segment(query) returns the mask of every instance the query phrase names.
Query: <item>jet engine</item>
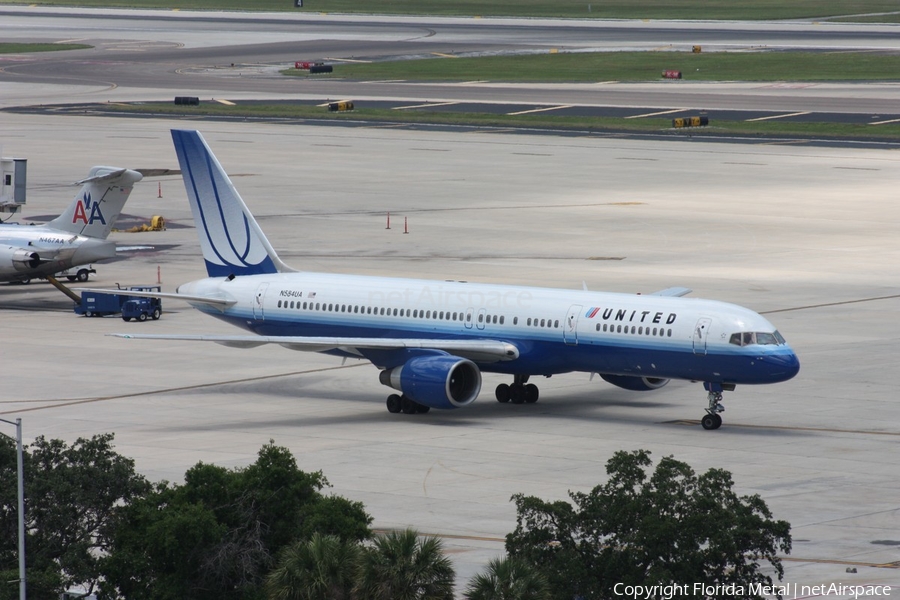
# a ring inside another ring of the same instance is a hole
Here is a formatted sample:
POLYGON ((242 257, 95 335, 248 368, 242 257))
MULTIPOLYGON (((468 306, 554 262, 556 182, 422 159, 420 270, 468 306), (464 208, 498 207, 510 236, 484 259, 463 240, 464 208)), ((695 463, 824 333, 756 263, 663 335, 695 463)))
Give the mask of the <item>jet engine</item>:
POLYGON ((610 375, 601 374, 601 378, 609 383, 621 388, 633 391, 648 391, 658 389, 666 385, 670 381, 667 379, 648 377, 610 375))
POLYGON ((11 268, 18 272, 21 272, 37 268, 40 264, 40 256, 35 252, 31 252, 20 248, 9 246, 2 246, 0 249, 0 271, 7 270, 11 268))
POLYGON ((450 355, 416 356, 400 366, 381 371, 379 378, 381 383, 400 391, 409 398, 420 404, 437 409, 453 409, 471 404, 479 394, 482 380, 480 371, 474 363, 467 359, 450 355))

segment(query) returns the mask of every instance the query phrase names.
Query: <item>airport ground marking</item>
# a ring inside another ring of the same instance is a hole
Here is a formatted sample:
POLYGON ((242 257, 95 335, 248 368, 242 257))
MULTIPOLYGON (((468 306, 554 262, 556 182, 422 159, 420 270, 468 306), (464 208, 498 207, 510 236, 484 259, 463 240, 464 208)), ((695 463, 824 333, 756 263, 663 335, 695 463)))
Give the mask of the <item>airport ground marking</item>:
POLYGON ((513 116, 534 113, 551 111, 564 109, 573 107, 570 105, 560 105, 558 106, 544 107, 540 108, 521 111, 515 112, 507 113, 508 116, 513 116))
POLYGON ((433 103, 428 103, 416 105, 412 105, 395 107, 391 110, 402 110, 422 108, 426 108, 447 106, 459 104, 462 102, 456 101, 447 101, 449 102, 433 103))
POLYGON ((745 122, 755 122, 787 118, 797 116, 809 115, 812 111, 802 111, 800 112, 766 116, 754 118, 745 120, 745 122))
POLYGON ((687 109, 682 108, 678 108, 669 110, 628 116, 623 118, 627 119, 646 118, 647 117, 659 116, 669 114, 686 111, 687 109))

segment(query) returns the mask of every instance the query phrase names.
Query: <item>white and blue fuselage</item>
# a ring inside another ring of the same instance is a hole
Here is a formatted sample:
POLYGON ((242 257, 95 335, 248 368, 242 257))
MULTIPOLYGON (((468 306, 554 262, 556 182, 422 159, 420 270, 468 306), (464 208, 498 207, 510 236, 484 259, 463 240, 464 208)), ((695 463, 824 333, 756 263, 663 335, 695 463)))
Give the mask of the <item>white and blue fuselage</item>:
MULTIPOLYGON (((763 384, 784 381, 794 376, 800 367, 796 356, 767 320, 751 310, 735 305, 709 300, 455 282, 312 273, 283 273, 199 280, 178 287, 181 294, 231 297, 237 302, 223 311, 198 302, 196 308, 260 336, 498 340, 514 345, 519 357, 509 361, 476 362, 482 371, 526 375, 550 375, 576 371, 659 379, 683 379, 725 384, 763 384), (746 333, 763 334, 756 343, 738 344, 746 333)), ((334 354, 364 356, 385 369, 394 366, 389 359, 377 357, 377 352, 334 350, 334 354)))
POLYGON ((701 423, 708 430, 721 426, 722 392, 741 384, 766 384, 790 380, 800 369, 797 357, 771 323, 754 311, 727 303, 681 297, 690 290, 675 287, 649 296, 461 282, 295 272, 281 261, 199 132, 173 130, 172 134, 209 277, 180 286, 174 296, 187 301, 200 310, 246 330, 252 335, 123 335, 129 337, 206 341, 242 348, 274 343, 288 348, 367 359, 380 369, 379 381, 403 393, 389 395, 386 405, 391 412, 417 413, 434 408, 460 408, 473 402, 481 390, 481 372, 512 374, 513 384, 499 384, 494 393, 500 402, 527 403, 538 401, 538 389, 528 378, 578 371, 596 373, 614 385, 634 391, 656 390, 672 378, 704 382, 709 404, 701 423))

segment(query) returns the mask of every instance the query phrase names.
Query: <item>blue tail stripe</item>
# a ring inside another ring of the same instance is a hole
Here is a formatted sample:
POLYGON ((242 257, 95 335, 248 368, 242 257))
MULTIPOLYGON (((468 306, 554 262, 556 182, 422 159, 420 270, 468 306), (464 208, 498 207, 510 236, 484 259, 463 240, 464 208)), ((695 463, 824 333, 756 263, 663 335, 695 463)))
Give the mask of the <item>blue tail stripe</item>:
MULTIPOLYGON (((190 181, 190 188, 188 188, 188 194, 192 207, 196 206, 196 209, 199 214, 203 230, 201 235, 205 235, 209 243, 209 246, 223 263, 227 262, 223 256, 219 253, 211 237, 204 209, 197 199, 199 198, 199 193, 194 172, 193 166, 187 157, 187 151, 186 147, 188 140, 187 132, 175 131, 173 129, 172 134, 185 182, 190 181)), ((211 263, 206 261, 209 274, 212 275, 210 267, 211 263)))
MULTIPOLYGON (((216 201, 216 206, 222 223, 227 223, 223 208, 219 187, 216 179, 217 172, 209 154, 202 149, 198 149, 204 161, 209 179, 216 201)), ((246 241, 243 253, 240 253, 237 249, 233 238, 226 226, 225 233, 228 244, 234 255, 240 258, 244 266, 252 266, 245 262, 250 250, 250 230, 246 215, 243 216, 244 232, 246 241)), ((223 262, 227 262, 217 250, 217 254, 222 258, 223 262)))
POLYGON ((182 171, 187 193, 196 222, 204 230, 199 235, 209 276, 246 275, 278 272, 275 262, 269 253, 270 247, 222 168, 198 132, 187 130, 172 130, 173 141, 182 171))

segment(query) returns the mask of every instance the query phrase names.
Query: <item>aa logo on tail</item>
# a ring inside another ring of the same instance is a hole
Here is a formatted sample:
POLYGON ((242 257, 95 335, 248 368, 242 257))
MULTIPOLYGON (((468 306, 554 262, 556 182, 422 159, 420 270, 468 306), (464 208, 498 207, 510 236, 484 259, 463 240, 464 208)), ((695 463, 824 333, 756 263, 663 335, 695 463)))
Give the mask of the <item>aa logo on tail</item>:
POLYGON ((106 221, 100 209, 99 201, 92 203, 90 193, 86 193, 83 200, 79 200, 76 204, 73 219, 73 225, 80 222, 86 225, 93 224, 97 221, 106 226, 106 221))

